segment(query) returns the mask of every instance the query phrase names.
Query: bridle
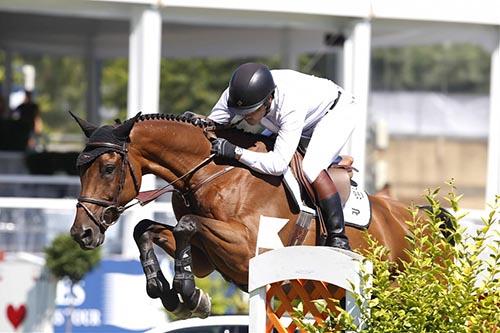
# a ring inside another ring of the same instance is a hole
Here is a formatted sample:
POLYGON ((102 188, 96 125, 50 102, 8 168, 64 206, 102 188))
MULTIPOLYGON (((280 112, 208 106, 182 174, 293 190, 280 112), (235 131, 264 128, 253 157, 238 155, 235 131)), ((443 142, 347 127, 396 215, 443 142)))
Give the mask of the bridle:
POLYGON ((233 169, 233 166, 227 167, 212 175, 190 189, 186 191, 180 191, 174 188, 173 184, 180 180, 190 176, 213 160, 215 155, 211 154, 201 162, 184 174, 160 189, 151 191, 139 192, 140 188, 131 163, 130 162, 128 156, 127 141, 120 145, 103 142, 87 143, 86 148, 107 148, 107 152, 112 151, 121 155, 122 159, 121 166, 119 170, 120 174, 119 184, 114 193, 111 201, 81 196, 78 197, 77 208, 81 207, 96 225, 100 228, 101 232, 104 232, 118 221, 118 217, 126 210, 137 204, 145 205, 167 192, 177 192, 183 199, 187 207, 189 207, 189 201, 187 198, 189 194, 195 192, 205 184, 233 169), (118 204, 118 198, 124 186, 127 165, 133 180, 135 190, 137 194, 137 201, 128 205, 123 206, 118 204), (84 203, 88 203, 104 207, 99 217, 93 213, 84 203))
POLYGON ((137 179, 134 172, 133 167, 128 158, 127 142, 125 142, 121 145, 104 142, 93 142, 91 143, 87 143, 86 147, 94 148, 108 148, 107 152, 115 152, 122 156, 121 165, 119 171, 119 184, 116 188, 113 194, 112 201, 81 196, 78 197, 77 208, 81 207, 96 225, 100 228, 101 232, 106 231, 109 227, 117 222, 118 218, 123 212, 137 203, 134 203, 127 206, 118 205, 118 198, 124 186, 126 175, 126 166, 129 169, 134 185, 137 194, 140 189, 137 179), (104 207, 99 217, 95 215, 84 203, 88 203, 104 207), (116 216, 116 220, 112 218, 116 216))

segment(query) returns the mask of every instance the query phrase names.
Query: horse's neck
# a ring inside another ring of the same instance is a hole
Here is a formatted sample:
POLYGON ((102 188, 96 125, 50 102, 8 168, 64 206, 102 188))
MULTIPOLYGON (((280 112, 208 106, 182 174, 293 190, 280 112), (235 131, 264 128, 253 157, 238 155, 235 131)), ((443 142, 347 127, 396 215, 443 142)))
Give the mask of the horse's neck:
POLYGON ((141 167, 145 174, 151 173, 156 175, 169 182, 171 182, 185 174, 209 155, 209 144, 203 133, 202 129, 188 123, 170 120, 146 120, 136 124, 131 135, 131 140, 134 148, 139 150, 141 154, 141 167))

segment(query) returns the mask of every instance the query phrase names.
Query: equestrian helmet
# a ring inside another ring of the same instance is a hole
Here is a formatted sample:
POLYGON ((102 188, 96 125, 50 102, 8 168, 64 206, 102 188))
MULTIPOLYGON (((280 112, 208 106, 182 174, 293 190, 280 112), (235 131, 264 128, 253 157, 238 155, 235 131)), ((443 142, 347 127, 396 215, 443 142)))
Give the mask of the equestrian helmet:
POLYGON ((274 91, 276 87, 271 73, 268 67, 262 64, 254 63, 245 63, 237 68, 234 72, 230 81, 229 88, 228 107, 236 113, 241 115, 245 115, 255 111, 259 108, 274 91))

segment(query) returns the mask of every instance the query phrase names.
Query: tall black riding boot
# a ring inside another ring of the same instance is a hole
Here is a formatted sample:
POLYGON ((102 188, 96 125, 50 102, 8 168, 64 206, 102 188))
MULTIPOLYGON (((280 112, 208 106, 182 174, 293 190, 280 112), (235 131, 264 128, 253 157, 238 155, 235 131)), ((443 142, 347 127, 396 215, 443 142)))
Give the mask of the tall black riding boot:
POLYGON ((325 222, 327 233, 326 246, 336 247, 347 250, 351 250, 348 239, 345 234, 345 225, 341 201, 340 197, 335 185, 326 171, 323 169, 316 179, 312 184, 316 194, 321 213, 325 222))

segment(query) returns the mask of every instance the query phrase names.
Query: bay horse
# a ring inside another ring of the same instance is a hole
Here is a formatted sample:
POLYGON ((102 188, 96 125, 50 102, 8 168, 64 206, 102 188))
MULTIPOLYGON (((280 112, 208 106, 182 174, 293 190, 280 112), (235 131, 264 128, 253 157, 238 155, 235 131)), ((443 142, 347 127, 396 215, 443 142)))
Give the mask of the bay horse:
MULTIPOLYGON (((140 254, 140 260, 147 280, 146 291, 151 298, 160 298, 165 308, 182 318, 191 316, 206 317, 210 312, 210 297, 195 287, 194 276, 205 277, 216 269, 225 278, 245 290, 248 283, 248 264, 255 252, 260 216, 278 217, 290 220, 280 232, 281 240, 289 239, 299 214, 284 186, 282 177, 259 174, 237 162, 220 159, 209 159, 211 144, 205 133, 210 121, 193 120, 182 116, 139 114, 123 123, 98 127, 73 115, 89 141, 77 161, 80 173, 81 189, 71 234, 83 249, 92 249, 103 244, 105 232, 138 194, 142 175, 153 174, 173 185, 172 205, 178 222, 174 228, 148 219, 140 221, 134 229, 134 235, 140 254), (153 249, 155 243, 175 259, 175 275, 171 286, 162 273, 153 249), (230 162, 235 168, 227 168, 230 162)), ((390 250, 390 259, 396 261, 405 259, 407 224, 411 217, 405 204, 383 197, 369 196, 372 212, 368 232, 379 242, 390 250)), ((270 148, 259 136, 246 134, 237 129, 216 129, 215 133, 244 148, 255 149, 270 148)), ((352 248, 362 250, 368 248, 361 231, 347 226, 347 234, 352 248)), ((316 228, 312 223, 303 245, 316 245, 316 228)))

